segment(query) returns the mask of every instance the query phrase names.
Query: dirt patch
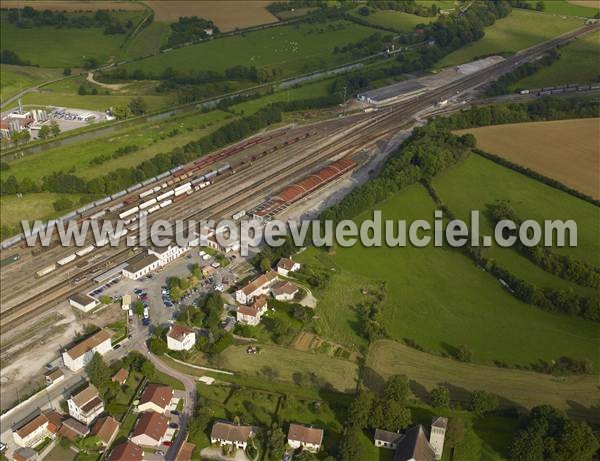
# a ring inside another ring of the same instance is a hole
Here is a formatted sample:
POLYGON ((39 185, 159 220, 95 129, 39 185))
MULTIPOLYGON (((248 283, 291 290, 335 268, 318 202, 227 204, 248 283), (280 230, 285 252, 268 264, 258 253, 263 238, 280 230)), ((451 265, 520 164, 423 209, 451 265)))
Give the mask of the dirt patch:
POLYGON ((132 2, 104 1, 92 1, 88 2, 70 1, 32 1, 10 0, 3 0, 2 7, 7 9, 14 8, 21 8, 28 6, 38 9, 57 11, 83 11, 110 10, 145 10, 144 6, 138 3, 132 2))
POLYGON ((458 131, 459 135, 466 132, 472 133, 477 139, 477 145, 480 149, 536 171, 596 199, 600 198, 600 157, 598 153, 598 140, 600 136, 600 119, 596 118, 498 125, 458 131))
POLYGON ((600 0, 568 0, 568 3, 574 4, 575 5, 593 8, 597 8, 600 9, 600 0))
POLYGON ((269 23, 278 22, 277 18, 270 13, 266 8, 270 1, 203 1, 156 0, 143 2, 155 11, 155 21, 172 22, 178 21, 179 17, 188 16, 196 16, 213 21, 220 30, 225 32, 240 28, 245 28, 269 23))
POLYGON ((99 82, 94 79, 94 75, 92 71, 87 74, 86 80, 91 83, 110 90, 119 91, 123 88, 130 84, 129 83, 117 84, 110 84, 99 82))
POLYGON ((295 349, 306 352, 310 350, 313 341, 315 337, 315 335, 311 333, 303 331, 296 336, 291 345, 295 349))

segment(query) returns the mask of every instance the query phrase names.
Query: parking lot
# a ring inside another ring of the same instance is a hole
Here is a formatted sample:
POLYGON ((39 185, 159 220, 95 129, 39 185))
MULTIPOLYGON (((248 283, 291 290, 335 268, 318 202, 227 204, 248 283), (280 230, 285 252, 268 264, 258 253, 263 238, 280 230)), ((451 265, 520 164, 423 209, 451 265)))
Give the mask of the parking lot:
POLYGON ((98 298, 103 295, 111 296, 115 300, 127 294, 132 295, 132 303, 138 300, 142 301, 148 308, 150 323, 156 325, 164 325, 172 320, 181 306, 190 305, 198 298, 211 292, 215 291, 215 287, 222 285, 222 290, 227 290, 235 281, 237 277, 235 273, 237 268, 245 262, 238 256, 229 256, 231 264, 226 267, 218 267, 210 276, 203 278, 200 286, 191 290, 177 303, 173 302, 164 294, 168 279, 172 277, 184 278, 190 275, 191 265, 196 264, 202 267, 216 263, 213 257, 204 258, 200 255, 204 250, 196 248, 157 271, 137 280, 133 280, 125 278, 113 279, 91 291, 90 295, 98 298))
POLYGON ((106 113, 98 111, 94 111, 83 109, 56 107, 48 107, 48 116, 50 120, 56 121, 63 132, 79 128, 88 124, 102 122, 109 120, 106 113))

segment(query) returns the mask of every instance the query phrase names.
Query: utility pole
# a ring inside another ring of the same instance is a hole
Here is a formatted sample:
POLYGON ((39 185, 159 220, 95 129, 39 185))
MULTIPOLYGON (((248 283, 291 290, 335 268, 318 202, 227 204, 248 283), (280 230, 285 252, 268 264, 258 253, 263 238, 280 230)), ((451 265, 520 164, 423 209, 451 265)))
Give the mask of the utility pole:
POLYGON ((345 115, 346 104, 347 86, 344 86, 343 106, 343 115, 345 115))

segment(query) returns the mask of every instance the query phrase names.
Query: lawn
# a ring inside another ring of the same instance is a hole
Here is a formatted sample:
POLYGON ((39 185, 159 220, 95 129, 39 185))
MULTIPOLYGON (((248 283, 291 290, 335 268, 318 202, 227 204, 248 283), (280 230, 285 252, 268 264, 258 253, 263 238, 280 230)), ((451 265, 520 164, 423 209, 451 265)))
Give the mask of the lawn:
POLYGON ((484 151, 494 154, 556 180, 595 199, 600 199, 600 159, 598 155, 598 139, 600 139, 600 118, 578 119, 496 125, 458 131, 461 135, 468 132, 476 136, 478 147, 484 151))
POLYGON ((514 9, 507 17, 497 20, 495 24, 485 29, 485 36, 480 40, 470 43, 446 56, 437 64, 438 68, 466 63, 481 57, 496 54, 511 54, 519 50, 527 48, 583 25, 583 21, 577 18, 556 16, 549 14, 518 9, 514 9))
MULTIPOLYGON (((593 376, 558 377, 522 370, 506 369, 470 363, 465 363, 421 352, 394 341, 383 340, 373 343, 367 359, 367 383, 376 390, 381 387, 381 380, 395 374, 402 374, 409 377, 413 394, 418 398, 427 399, 432 388, 442 384, 450 388, 452 400, 464 404, 472 391, 482 389, 499 395, 503 404, 529 408, 542 404, 549 404, 579 417, 590 418, 600 421, 598 413, 594 416, 593 405, 597 400, 597 378, 593 376)), ((527 347, 526 343, 521 342, 522 347, 527 347)))
POLYGON ((355 388, 358 370, 357 365, 352 362, 336 359, 319 354, 308 353, 273 345, 259 345, 260 351, 257 355, 247 355, 245 346, 231 346, 218 356, 218 366, 225 369, 253 376, 273 375, 275 379, 287 382, 292 382, 302 385, 313 385, 323 388, 328 388, 340 391, 350 391, 355 388))
MULTIPOLYGON (((103 29, 98 27, 81 29, 75 28, 65 28, 61 29, 49 26, 34 27, 30 29, 22 29, 4 19, 1 23, 1 33, 2 49, 8 49, 14 51, 22 60, 29 60, 32 64, 50 68, 82 67, 87 57, 93 57, 101 64, 116 60, 120 52, 120 47, 126 38, 126 34, 105 35, 103 29)), ((144 13, 138 12, 121 12, 116 13, 123 22, 131 18, 136 25, 144 13)))
POLYGON ((369 16, 363 16, 358 13, 358 10, 353 10, 351 14, 367 22, 372 25, 388 28, 400 32, 408 32, 414 30, 417 25, 422 24, 426 24, 437 19, 436 17, 423 17, 399 11, 391 10, 373 10, 369 16))
POLYGON ((150 381, 151 383, 160 384, 164 385, 169 386, 176 390, 185 390, 183 383, 177 379, 169 375, 158 370, 155 370, 154 376, 150 381))
MULTIPOLYGON (((103 94, 82 96, 72 92, 64 93, 45 89, 40 92, 25 94, 22 99, 23 104, 43 106, 52 106, 65 107, 98 111, 104 111, 111 107, 127 105, 131 101, 132 95, 117 95, 111 94, 107 95, 103 94)), ((152 95, 143 97, 146 102, 148 111, 155 111, 167 108, 173 104, 173 97, 169 95, 152 95)))
POLYGON ((0 71, 1 76, 0 81, 0 88, 2 101, 3 100, 18 93, 22 90, 43 82, 62 77, 62 71, 56 69, 52 69, 24 66, 19 66, 4 64, 0 64, 0 71))
POLYGON ((510 87, 511 91, 520 88, 527 88, 531 89, 573 83, 596 83, 600 74, 600 61, 599 57, 600 43, 600 31, 595 31, 577 39, 569 44, 559 49, 560 55, 560 59, 548 67, 544 67, 534 74, 521 80, 510 87))
MULTIPOLYGON (((365 298, 360 289, 385 284, 385 297, 381 304, 387 335, 396 340, 411 339, 432 353, 451 353, 461 344, 472 350, 474 362, 489 364, 497 359, 512 364, 530 364, 541 359, 552 360, 564 355, 580 359, 590 359, 598 367, 600 357, 590 352, 598 349, 598 326, 580 319, 546 312, 516 300, 489 274, 480 270, 465 256, 457 250, 430 246, 423 248, 408 247, 391 249, 385 246, 368 248, 358 245, 348 248, 337 248, 334 257, 313 247, 298 256, 299 260, 331 269, 332 279, 329 288, 312 291, 319 301, 317 326, 319 334, 346 345, 366 343, 358 334, 359 326, 354 307, 365 298)), ((434 204, 422 186, 411 186, 376 208, 381 210, 383 219, 405 219, 409 223, 417 219, 433 220, 434 204)), ((450 186, 456 195, 465 199, 484 193, 478 189, 469 191, 459 182, 453 181, 450 186)), ((361 223, 369 215, 363 214, 355 220, 361 223)), ((537 199, 550 204, 547 197, 537 199)), ((527 193, 520 191, 519 196, 528 197, 527 193)), ((462 210, 455 210, 457 216, 462 216, 462 210)), ((446 200, 452 211, 453 201, 446 200)), ((464 200, 475 208, 477 203, 464 200)), ((501 183, 506 187, 506 180, 501 183)))
POLYGON ((235 65, 254 66, 258 68, 281 69, 278 78, 302 73, 347 62, 352 59, 345 54, 333 54, 333 48, 352 42, 356 42, 376 32, 376 30, 345 21, 334 21, 326 24, 305 24, 284 26, 237 35, 173 50, 160 55, 125 65, 129 70, 141 69, 155 73, 159 73, 170 67, 180 71, 199 70, 207 70, 222 71, 235 65))

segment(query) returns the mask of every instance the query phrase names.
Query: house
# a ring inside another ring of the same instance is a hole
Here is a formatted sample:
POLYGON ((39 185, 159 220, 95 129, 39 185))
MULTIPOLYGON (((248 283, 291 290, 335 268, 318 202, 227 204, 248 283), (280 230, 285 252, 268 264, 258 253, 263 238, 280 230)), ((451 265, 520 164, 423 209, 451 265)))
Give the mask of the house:
POLYGON ((118 445, 112 449, 108 457, 107 456, 107 461, 142 461, 144 452, 142 448, 135 444, 130 441, 126 442, 118 445))
POLYGON ((39 460, 38 454, 33 448, 29 447, 24 447, 16 449, 13 453, 13 461, 35 461, 39 460))
POLYGON ((142 414, 138 419, 130 440, 137 445, 144 447, 159 447, 166 439, 166 435, 169 423, 169 419, 162 414, 152 411, 142 414))
POLYGON ((100 330, 62 353, 63 362, 66 367, 73 371, 78 371, 84 367, 90 361, 96 351, 97 352, 102 355, 112 349, 110 333, 105 330, 100 330))
POLYGON ((86 437, 90 432, 89 428, 85 425, 78 421, 72 418, 68 418, 63 421, 62 425, 58 433, 62 437, 66 438, 73 441, 80 437, 86 437))
POLYGON ((175 457, 175 461, 191 461, 194 448, 195 448, 195 444, 186 441, 187 440, 182 443, 180 448, 175 457))
POLYGON ((69 297, 69 304, 74 307, 84 312, 88 312, 100 304, 98 300, 86 294, 81 293, 77 293, 69 297))
POLYGON ((98 391, 91 383, 90 385, 75 395, 72 395, 67 401, 70 416, 87 425, 89 425, 98 416, 104 411, 104 403, 100 397, 98 391))
POLYGON ((123 368, 121 368, 112 376, 111 380, 120 384, 118 385, 123 385, 126 381, 128 377, 129 373, 129 371, 123 368))
POLYGON ((438 417, 433 417, 431 426, 429 442, 434 451, 436 460, 441 459, 443 451, 446 430, 448 425, 448 419, 444 417, 438 417))
POLYGON ((149 384, 145 389, 140 398, 139 403, 137 408, 139 412, 151 411, 164 414, 171 404, 173 399, 174 391, 171 387, 155 384, 149 384))
POLYGON ((385 448, 394 450, 397 448, 398 442, 404 435, 397 432, 392 432, 379 429, 375 429, 374 443, 376 447, 385 448))
POLYGON ((55 368, 51 370, 50 370, 45 373, 44 372, 45 379, 47 384, 50 385, 57 383, 63 380, 64 380, 64 373, 59 368, 55 368))
POLYGON ((238 322, 249 325, 254 326, 258 325, 260 323, 262 316, 267 310, 268 306, 266 296, 262 295, 254 299, 252 305, 238 305, 236 309, 236 317, 238 322))
POLYGON ((292 423, 289 427, 287 439, 290 446, 294 449, 301 448, 316 454, 321 448, 323 440, 324 431, 320 429, 292 423))
POLYGON ((299 288, 294 284, 288 281, 279 281, 273 285, 271 289, 271 293, 274 298, 279 301, 288 301, 293 300, 295 296, 299 293, 299 288))
POLYGON ((221 446, 229 445, 234 446, 239 449, 245 450, 247 446, 248 441, 256 435, 256 428, 252 426, 245 426, 223 421, 218 421, 213 424, 210 437, 212 444, 218 444, 221 446))
POLYGON ((38 445, 48 437, 53 438, 60 428, 62 418, 59 414, 52 410, 48 410, 37 414, 32 417, 27 419, 24 423, 13 429, 13 438, 15 443, 21 447, 34 447, 38 445))
POLYGON ((98 436, 103 447, 106 448, 110 446, 116 437, 117 434, 120 427, 120 423, 115 419, 111 416, 107 416, 98 419, 94 424, 91 431, 91 435, 98 436))
POLYGON ((155 254, 142 254, 133 259, 122 271, 123 276, 132 280, 136 280, 146 275, 160 267, 160 260, 155 254))
POLYGON ((193 329, 180 325, 173 324, 171 325, 167 334, 167 345, 168 349, 176 351, 189 350, 193 348, 196 341, 195 333, 193 329))
POLYGON ((277 279, 277 273, 270 271, 255 279, 247 285, 239 290, 236 291, 236 301, 241 304, 248 304, 252 302, 254 298, 262 295, 266 295, 269 293, 271 284, 277 279))
POLYGON ((291 272, 298 271, 301 267, 300 263, 295 262, 288 258, 281 258, 277 264, 277 273, 281 275, 286 276, 291 272))
POLYGON ((435 453, 428 440, 425 430, 421 424, 408 429, 402 437, 398 441, 396 450, 394 456, 394 461, 435 461, 435 453))

